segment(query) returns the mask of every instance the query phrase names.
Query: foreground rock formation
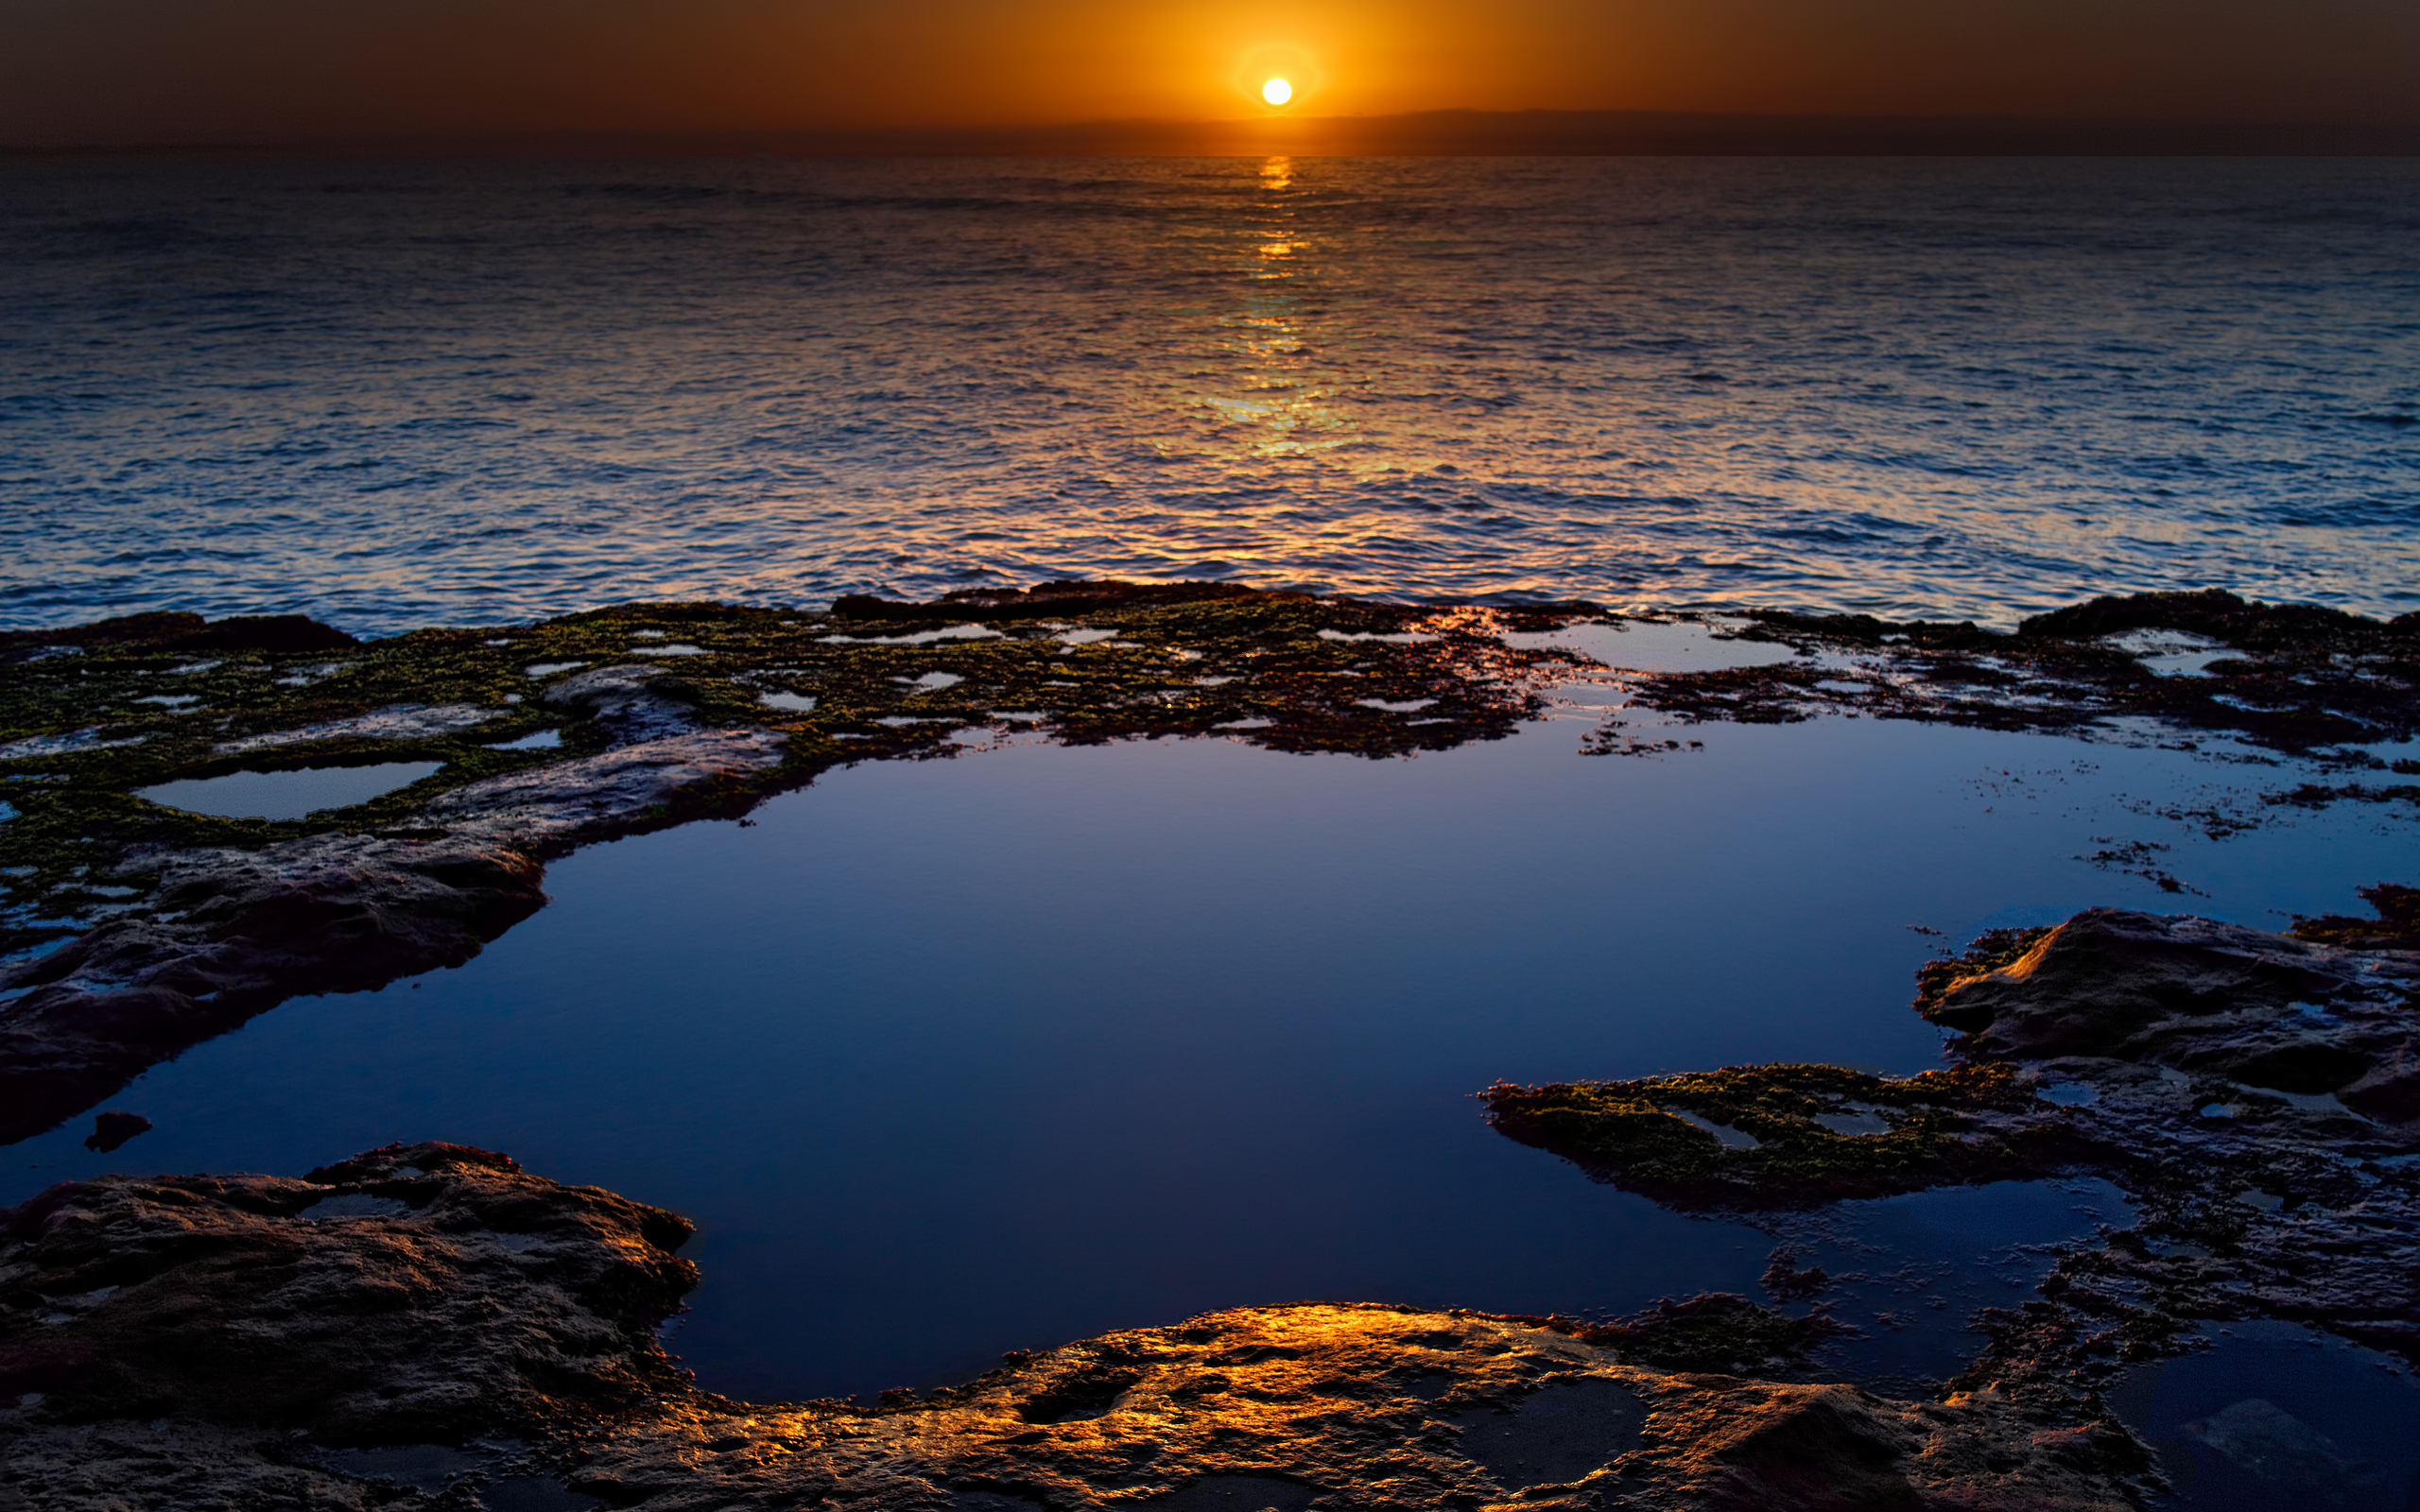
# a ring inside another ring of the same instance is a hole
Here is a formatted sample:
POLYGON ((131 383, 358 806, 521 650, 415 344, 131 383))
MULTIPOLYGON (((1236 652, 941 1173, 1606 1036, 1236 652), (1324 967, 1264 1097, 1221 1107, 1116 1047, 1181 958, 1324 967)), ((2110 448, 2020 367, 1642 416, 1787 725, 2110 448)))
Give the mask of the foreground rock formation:
POLYGON ((652 1332, 694 1281, 680 1218, 595 1189, 562 1187, 485 1151, 428 1143, 373 1151, 302 1177, 113 1177, 56 1188, 0 1218, 0 1507, 81 1512, 141 1508, 853 1507, 999 1512, 1116 1505, 1169 1509, 1463 1507, 2118 1509, 2140 1490, 2146 1461, 2123 1430, 2087 1414, 2057 1418, 1989 1388, 1925 1403, 1888 1400, 1842 1384, 1783 1383, 1637 1364, 1660 1347, 1651 1326, 1613 1346, 1586 1343, 1544 1321, 1320 1304, 1224 1313, 1012 1358, 988 1377, 922 1400, 892 1392, 882 1405, 744 1403, 700 1393, 662 1352, 652 1332))
POLYGON ((1597 1177, 1688 1209, 1748 1211, 2058 1172, 2104 1175, 2135 1199, 2136 1223, 2063 1252, 2038 1303, 1985 1321, 1994 1343, 1961 1383, 2074 1391, 2083 1400, 2125 1365, 2172 1349, 2200 1320, 2263 1317, 2308 1324, 2420 1361, 2420 940, 2409 933, 2409 888, 2370 888, 2381 919, 2308 920, 2306 939, 2189 917, 2092 909, 2055 928, 1988 936, 1966 957, 1926 969, 1918 1010, 1957 1033, 1952 1068, 1904 1079, 1819 1066, 1762 1066, 1634 1081, 1490 1089, 1491 1116, 1507 1135, 1568 1156, 1597 1177), (1754 1147, 1728 1147, 1681 1113, 1748 1135, 1754 1147))

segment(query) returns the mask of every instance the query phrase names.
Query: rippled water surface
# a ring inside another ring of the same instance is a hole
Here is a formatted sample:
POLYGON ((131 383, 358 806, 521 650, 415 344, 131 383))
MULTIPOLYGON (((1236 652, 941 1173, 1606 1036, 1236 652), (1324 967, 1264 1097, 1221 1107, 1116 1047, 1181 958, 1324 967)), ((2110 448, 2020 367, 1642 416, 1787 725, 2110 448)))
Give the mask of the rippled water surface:
POLYGON ((774 160, 10 166, 0 179, 0 624, 44 626, 134 609, 304 610, 363 632, 533 615, 645 595, 812 602, 859 589, 912 593, 1060 576, 1204 576, 1410 597, 1589 596, 1622 605, 1754 604, 2010 619, 2097 592, 2203 585, 2394 613, 2420 606, 2420 163, 2393 161, 1243 160, 892 162, 774 160))

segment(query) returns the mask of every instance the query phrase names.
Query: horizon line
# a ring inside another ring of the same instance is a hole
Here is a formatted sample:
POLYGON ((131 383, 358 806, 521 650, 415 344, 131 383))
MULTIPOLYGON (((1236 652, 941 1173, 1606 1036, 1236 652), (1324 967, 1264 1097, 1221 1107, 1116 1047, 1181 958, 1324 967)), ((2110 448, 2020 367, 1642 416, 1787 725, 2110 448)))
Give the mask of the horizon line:
POLYGON ((2420 125, 1973 115, 1926 115, 1530 108, 1512 112, 1449 107, 1414 112, 1327 116, 1286 115, 1211 120, 1146 117, 997 124, 547 129, 452 132, 320 133, 116 142, 0 143, 0 159, 192 158, 740 156, 1054 157, 1332 156, 2420 156, 2420 125))

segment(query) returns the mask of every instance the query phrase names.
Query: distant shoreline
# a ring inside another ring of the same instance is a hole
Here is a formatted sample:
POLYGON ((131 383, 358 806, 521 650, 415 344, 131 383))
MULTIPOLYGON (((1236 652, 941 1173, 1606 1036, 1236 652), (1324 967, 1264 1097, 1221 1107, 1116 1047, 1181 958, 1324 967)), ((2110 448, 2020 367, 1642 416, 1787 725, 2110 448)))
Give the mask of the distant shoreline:
POLYGON ((1579 156, 2064 157, 2420 157, 2420 126, 1578 111, 1492 112, 1451 110, 1369 116, 1288 116, 1212 122, 1133 120, 978 126, 811 127, 738 129, 555 131, 411 136, 229 139, 209 142, 0 144, 0 161, 87 161, 98 159, 226 159, 801 156, 804 157, 1579 156))

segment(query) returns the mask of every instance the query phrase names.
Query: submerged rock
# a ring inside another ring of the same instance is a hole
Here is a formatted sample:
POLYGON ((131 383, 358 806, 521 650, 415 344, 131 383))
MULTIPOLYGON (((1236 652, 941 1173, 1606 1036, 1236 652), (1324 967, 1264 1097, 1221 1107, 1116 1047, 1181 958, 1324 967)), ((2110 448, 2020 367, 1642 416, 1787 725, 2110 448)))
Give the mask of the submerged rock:
POLYGON ((83 1142, 86 1148, 98 1153, 112 1153, 133 1138, 154 1126, 147 1117, 119 1110, 112 1110, 99 1113, 95 1120, 95 1130, 83 1142))
POLYGON ((652 1332, 694 1281, 680 1218, 597 1190, 559 1186, 487 1151, 424 1143, 384 1148, 293 1180, 265 1177, 112 1178, 63 1185, 0 1217, 0 1503, 78 1512, 130 1506, 415 1507, 527 1504, 1004 1509, 1125 1504, 1154 1508, 1455 1506, 1806 1509, 1852 1505, 2118 1510, 2130 1504, 2146 1460, 2125 1432, 2097 1418, 2055 1419, 1988 1389, 1926 1404, 1888 1400, 1844 1384, 1778 1383, 1654 1366, 1537 1321, 1388 1307, 1313 1304, 1227 1312, 1023 1355, 972 1384, 883 1404, 739 1402, 696 1390, 652 1332))

